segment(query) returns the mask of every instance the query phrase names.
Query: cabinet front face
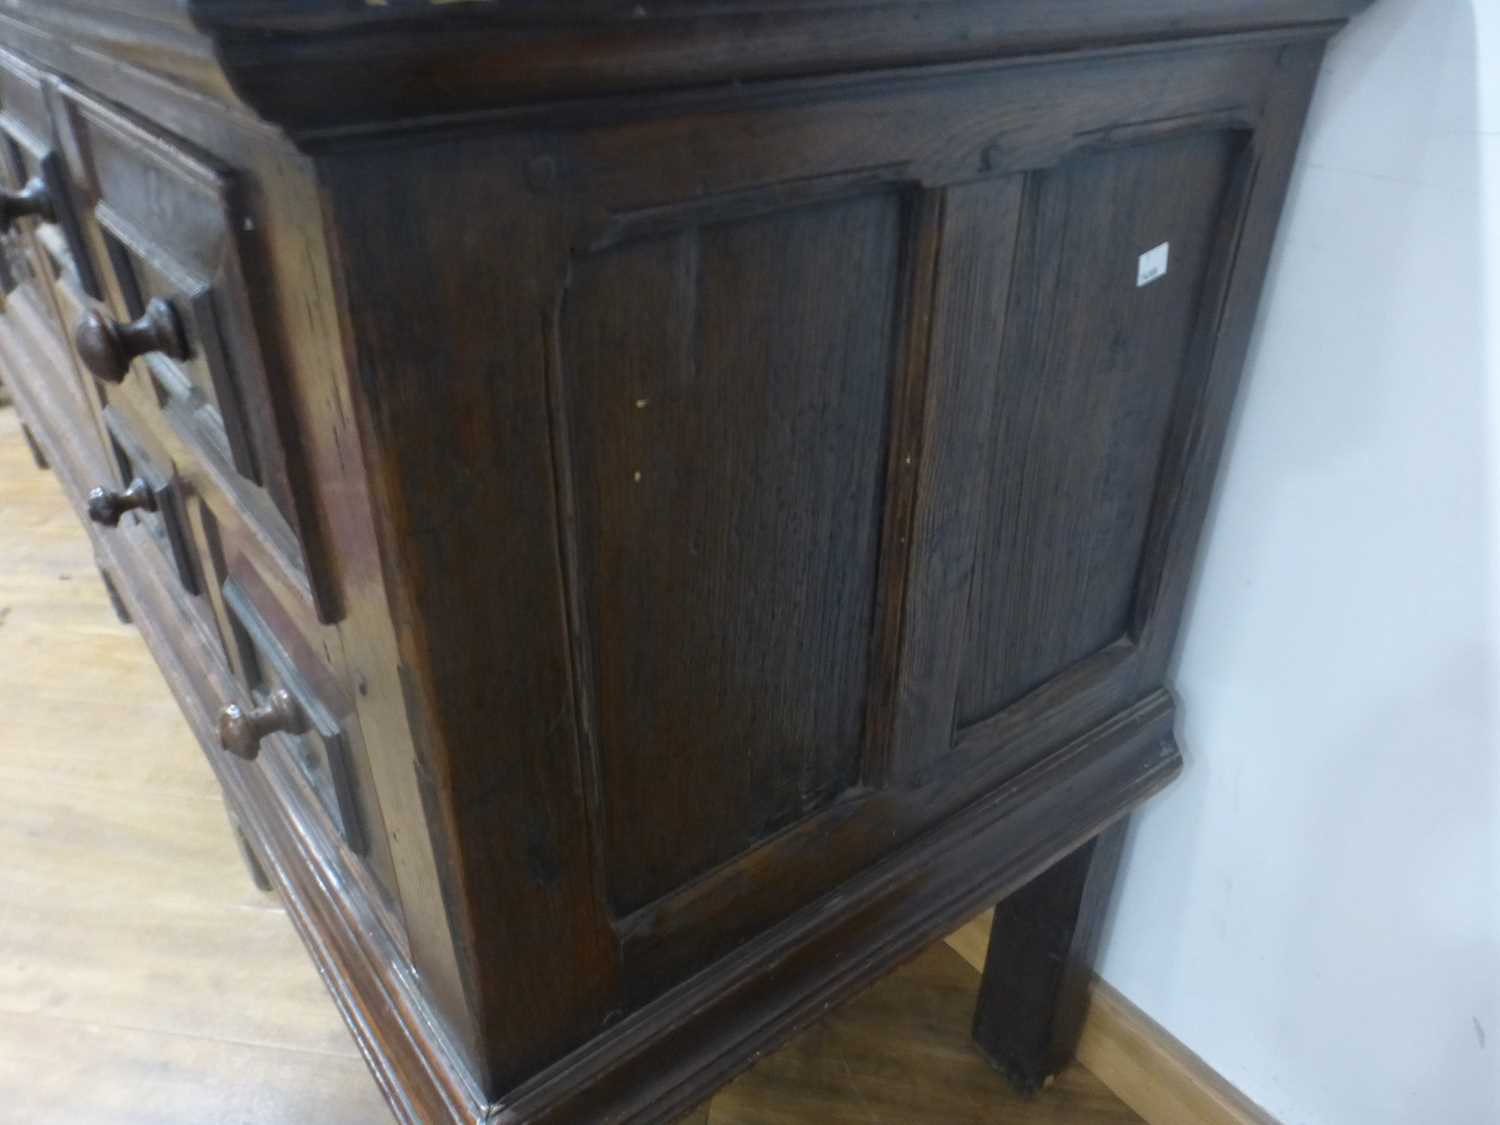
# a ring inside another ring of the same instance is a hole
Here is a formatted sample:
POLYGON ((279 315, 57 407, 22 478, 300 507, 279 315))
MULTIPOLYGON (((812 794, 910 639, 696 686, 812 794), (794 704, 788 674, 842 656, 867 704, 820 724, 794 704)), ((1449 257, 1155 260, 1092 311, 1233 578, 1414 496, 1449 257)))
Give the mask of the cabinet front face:
MULTIPOLYGON (((658 995, 1160 689, 1194 536, 1318 45, 1256 42, 795 88, 772 94, 591 109, 412 152, 392 193, 368 198, 379 155, 346 154, 327 166, 348 275, 371 279, 350 301, 355 332, 379 361, 362 378, 395 545, 422 632, 402 632, 413 700, 425 700, 426 738, 447 753, 469 895, 495 903, 492 934, 528 978, 559 1045, 658 995), (445 270, 462 301, 392 275, 391 261, 445 270), (461 218, 403 231, 388 219, 435 197, 461 218), (484 660, 442 640, 475 629, 496 636, 484 660), (418 346, 383 309, 440 329, 418 346), (450 310, 496 317, 494 333, 475 332, 450 310)), ((496 1016, 491 1039, 520 1053, 550 1049, 532 1021, 496 1016)))

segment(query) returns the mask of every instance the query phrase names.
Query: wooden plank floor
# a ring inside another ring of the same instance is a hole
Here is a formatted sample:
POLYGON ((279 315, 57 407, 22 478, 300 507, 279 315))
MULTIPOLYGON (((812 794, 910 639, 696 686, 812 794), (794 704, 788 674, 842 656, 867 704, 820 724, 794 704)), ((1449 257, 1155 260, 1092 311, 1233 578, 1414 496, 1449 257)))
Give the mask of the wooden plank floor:
MULTIPOLYGON (((12 409, 0 410, 0 968, 0 1120, 33 1123, 70 1121, 327 1125, 389 1121, 389 1114, 276 898, 256 892, 232 843, 215 782, 134 629, 116 623, 83 534, 52 476, 34 470, 12 409)), ((940 943, 907 968, 828 1017, 720 1093, 710 1108, 712 1125, 1008 1123, 1014 1125, 1122 1125, 1141 1121, 1087 1072, 1075 1066, 1033 1102, 1016 1099, 970 1047, 967 1035, 978 975, 956 952, 940 943)))

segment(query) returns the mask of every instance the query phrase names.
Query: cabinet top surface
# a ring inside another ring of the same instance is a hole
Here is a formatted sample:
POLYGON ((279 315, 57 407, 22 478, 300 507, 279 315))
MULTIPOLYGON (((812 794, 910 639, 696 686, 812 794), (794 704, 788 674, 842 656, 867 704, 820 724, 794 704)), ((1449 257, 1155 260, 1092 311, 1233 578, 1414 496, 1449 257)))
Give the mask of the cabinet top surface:
POLYGON ((1270 32, 1330 34, 1371 0, 0 0, 0 38, 66 71, 88 69, 85 56, 104 56, 263 117, 296 137, 349 128, 396 128, 416 118, 465 113, 557 98, 1120 47, 1198 37, 1270 32))

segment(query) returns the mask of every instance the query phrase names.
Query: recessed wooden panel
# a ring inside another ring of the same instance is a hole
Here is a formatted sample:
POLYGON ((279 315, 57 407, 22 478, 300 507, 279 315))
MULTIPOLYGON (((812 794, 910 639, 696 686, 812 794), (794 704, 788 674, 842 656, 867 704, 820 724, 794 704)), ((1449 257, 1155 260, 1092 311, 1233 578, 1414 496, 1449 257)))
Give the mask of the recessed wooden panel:
POLYGON ((997 404, 972 595, 968 637, 957 710, 959 727, 983 720, 1126 633, 1175 398, 1201 298, 1219 214, 1244 134, 1223 130, 1078 157, 1031 178, 1001 357, 997 404))
POLYGON ((561 324, 568 457, 575 492, 584 720, 597 756, 609 888, 617 911, 641 906, 832 800, 859 776, 870 663, 903 208, 899 193, 879 192, 638 240, 575 262, 561 324))

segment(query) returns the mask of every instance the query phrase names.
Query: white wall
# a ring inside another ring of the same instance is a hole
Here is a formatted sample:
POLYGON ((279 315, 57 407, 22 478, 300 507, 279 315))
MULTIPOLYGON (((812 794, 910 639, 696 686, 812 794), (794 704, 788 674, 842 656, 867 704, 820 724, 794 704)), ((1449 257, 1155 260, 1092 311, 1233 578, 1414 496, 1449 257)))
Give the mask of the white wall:
POLYGON ((1137 818, 1100 970, 1107 979, 1286 1125, 1491 1125, 1500 1121, 1500 658, 1500 0, 1381 0, 1334 42, 1300 155, 1175 671, 1188 766, 1182 781, 1137 818))

